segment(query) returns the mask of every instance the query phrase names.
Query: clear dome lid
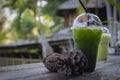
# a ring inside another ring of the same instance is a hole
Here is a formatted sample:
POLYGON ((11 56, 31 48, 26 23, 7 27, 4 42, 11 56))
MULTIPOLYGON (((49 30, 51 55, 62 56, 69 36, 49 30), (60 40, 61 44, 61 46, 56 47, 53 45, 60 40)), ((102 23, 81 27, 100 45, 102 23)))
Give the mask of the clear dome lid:
POLYGON ((103 32, 104 33, 109 33, 109 30, 105 27, 103 27, 102 23, 98 16, 95 15, 90 13, 83 13, 79 15, 74 19, 73 26, 72 25, 71 29, 80 28, 88 27, 89 28, 101 29, 103 32))
POLYGON ((103 26, 102 25, 102 23, 98 16, 95 15, 90 13, 83 13, 79 15, 75 18, 75 19, 73 23, 73 27, 87 27, 91 25, 103 26))

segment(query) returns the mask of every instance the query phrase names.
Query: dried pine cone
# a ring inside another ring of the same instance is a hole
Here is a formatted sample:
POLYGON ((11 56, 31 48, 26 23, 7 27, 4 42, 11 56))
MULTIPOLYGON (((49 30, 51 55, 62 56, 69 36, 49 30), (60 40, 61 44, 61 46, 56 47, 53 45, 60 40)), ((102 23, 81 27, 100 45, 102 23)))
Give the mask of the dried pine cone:
POLYGON ((58 72, 63 73, 69 75, 77 75, 82 74, 87 67, 87 63, 88 63, 86 56, 80 51, 76 51, 74 50, 70 52, 68 52, 64 54, 59 57, 58 56, 57 65, 59 67, 58 70, 58 72))
POLYGON ((55 53, 48 55, 44 58, 43 62, 45 66, 49 71, 53 72, 57 72, 58 68, 59 67, 55 64, 57 64, 57 60, 59 60, 56 58, 60 57, 61 54, 55 53))

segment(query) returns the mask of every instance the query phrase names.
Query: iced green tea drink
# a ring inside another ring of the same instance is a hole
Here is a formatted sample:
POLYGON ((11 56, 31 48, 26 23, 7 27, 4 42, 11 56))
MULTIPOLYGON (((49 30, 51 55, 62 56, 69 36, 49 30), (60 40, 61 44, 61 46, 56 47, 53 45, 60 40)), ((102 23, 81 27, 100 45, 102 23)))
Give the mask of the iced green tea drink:
POLYGON ((100 23, 101 25, 101 22, 97 16, 92 14, 86 13, 84 14, 82 14, 75 19, 73 25, 71 29, 72 29, 73 38, 74 42, 74 46, 76 50, 82 50, 82 51, 86 56, 88 60, 88 69, 87 67, 86 72, 93 72, 95 70, 97 57, 98 47, 99 43, 101 38, 102 32, 101 28, 98 27, 100 26, 96 25, 100 23))
POLYGON ((78 29, 74 29, 72 30, 73 34, 74 43, 75 49, 80 50, 84 51, 82 52, 85 53, 88 60, 88 69, 86 71, 90 72, 94 71, 96 64, 97 53, 98 47, 100 40, 102 32, 103 31, 95 29, 83 28, 76 28, 78 29))
POLYGON ((100 43, 98 48, 98 52, 97 61, 106 61, 107 59, 107 57, 109 45, 111 35, 108 33, 103 33, 101 37, 100 43))

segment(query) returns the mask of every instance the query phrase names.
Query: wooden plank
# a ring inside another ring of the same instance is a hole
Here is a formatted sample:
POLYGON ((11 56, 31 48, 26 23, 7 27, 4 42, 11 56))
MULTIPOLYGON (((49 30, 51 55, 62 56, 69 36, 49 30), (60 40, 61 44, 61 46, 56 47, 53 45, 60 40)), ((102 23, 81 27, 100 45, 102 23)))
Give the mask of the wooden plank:
POLYGON ((23 43, 19 44, 7 45, 2 45, 1 44, 0 49, 14 49, 26 47, 41 47, 41 43, 37 42, 32 43, 28 42, 30 43, 23 43))
POLYGON ((13 66, 0 67, 0 73, 5 72, 14 71, 27 69, 32 68, 37 68, 45 66, 42 64, 44 63, 33 63, 31 64, 25 64, 13 66))
POLYGON ((22 78, 31 77, 32 76, 41 75, 49 72, 48 71, 48 70, 44 68, 46 67, 40 67, 42 68, 29 68, 21 70, 14 71, 4 72, 0 73, 0 79, 3 80, 10 80, 8 79, 12 80, 21 79, 22 80, 22 78))
POLYGON ((109 56, 108 59, 108 61, 104 62, 97 62, 96 70, 94 72, 90 73, 85 73, 81 76, 67 76, 63 74, 58 73, 54 73, 50 72, 46 69, 42 63, 38 63, 23 65, 14 66, 4 67, 0 67, 0 80, 120 80, 120 56, 109 56))

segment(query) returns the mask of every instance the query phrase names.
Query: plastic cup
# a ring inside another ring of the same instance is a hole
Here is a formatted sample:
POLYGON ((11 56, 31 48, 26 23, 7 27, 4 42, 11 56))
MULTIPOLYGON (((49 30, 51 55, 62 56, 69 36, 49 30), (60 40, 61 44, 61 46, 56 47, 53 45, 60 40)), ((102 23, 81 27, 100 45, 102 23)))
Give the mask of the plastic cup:
POLYGON ((82 51, 86 56, 88 60, 88 68, 85 70, 88 72, 93 72, 95 69, 97 57, 98 47, 101 37, 102 33, 101 27, 98 25, 101 25, 101 22, 97 16, 89 13, 84 13, 86 14, 82 14, 77 17, 74 21, 73 25, 71 29, 72 29, 73 38, 74 42, 74 46, 76 50, 82 50, 82 51))
POLYGON ((110 38, 111 37, 110 33, 106 32, 108 33, 102 33, 101 39, 100 42, 98 49, 98 52, 97 61, 106 61, 107 59, 108 50, 109 46, 110 38))

